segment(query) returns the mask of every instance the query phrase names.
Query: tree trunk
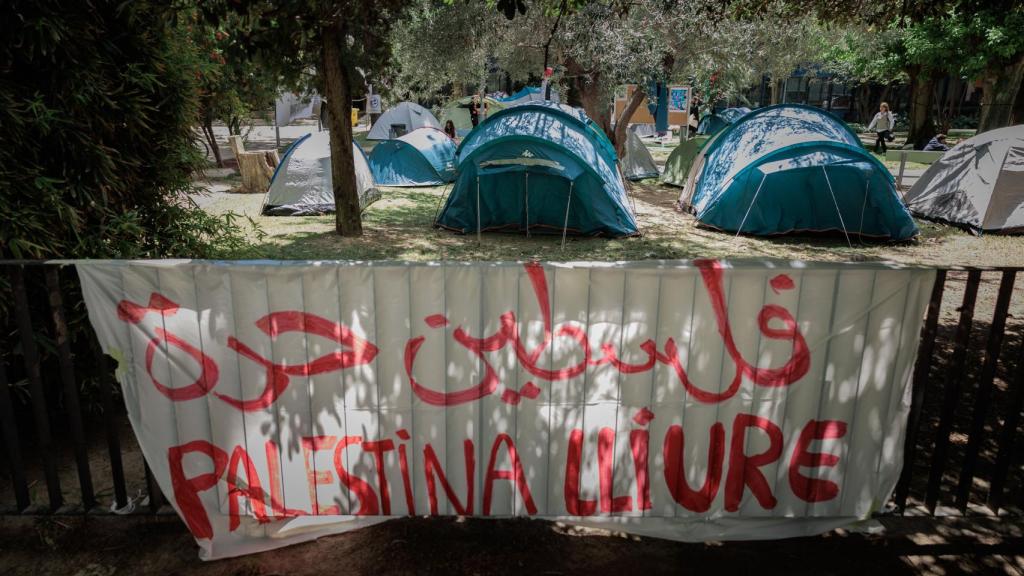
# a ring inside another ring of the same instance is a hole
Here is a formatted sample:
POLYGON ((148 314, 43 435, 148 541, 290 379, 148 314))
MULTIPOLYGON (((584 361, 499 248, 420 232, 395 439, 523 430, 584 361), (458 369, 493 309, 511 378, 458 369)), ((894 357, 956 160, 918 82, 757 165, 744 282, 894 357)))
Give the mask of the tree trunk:
POLYGON ((1011 125, 1015 125, 1024 123, 1024 89, 1019 89, 1014 107, 1012 123, 1011 125))
POLYGON ((239 191, 246 193, 265 193, 268 189, 275 169, 279 162, 278 154, 276 150, 242 152, 237 158, 242 183, 239 191))
MULTIPOLYGON (((584 109, 588 116, 607 134, 610 139, 614 139, 614 133, 611 125, 609 109, 599 74, 589 74, 571 57, 566 59, 566 67, 572 91, 570 95, 576 97, 580 106, 584 109)), ((575 101, 568 102, 574 106, 575 101)))
POLYGON ((1011 125, 1013 117, 1013 111, 1024 76, 1024 54, 1020 54, 1015 61, 1008 65, 990 68, 985 80, 978 133, 1011 125))
MULTIPOLYGON (((869 116, 873 117, 874 113, 879 110, 882 102, 888 102, 889 97, 892 90, 892 85, 887 83, 883 88, 876 100, 875 99, 873 108, 869 110, 869 116)), ((895 113, 896 109, 892 103, 890 103, 890 110, 895 113)))
POLYGON ((238 164, 239 172, 242 181, 239 191, 245 193, 262 193, 267 191, 274 171, 279 162, 277 150, 261 151, 246 151, 241 135, 232 135, 227 139, 238 164))
POLYGON ((779 91, 780 93, 779 83, 773 74, 770 78, 770 105, 774 105, 779 104, 780 100, 779 91))
POLYGON ((855 90, 854 101, 852 104, 855 108, 858 120, 862 124, 866 126, 870 121, 873 114, 870 107, 871 101, 870 94, 871 90, 869 84, 860 84, 855 90))
POLYGON ((322 56, 319 73, 325 89, 325 104, 328 108, 327 123, 330 133, 331 162, 333 189, 336 211, 336 232, 342 236, 362 236, 360 205, 355 175, 352 148, 351 104, 352 100, 348 71, 343 62, 342 49, 346 41, 346 34, 339 18, 324 27, 322 31, 322 56))
POLYGON ((543 62, 543 71, 546 71, 549 61, 549 53, 551 44, 559 27, 561 19, 567 8, 567 0, 562 0, 559 8, 559 12, 553 25, 546 42, 544 45, 543 62))
POLYGON ((640 106, 646 96, 645 91, 638 85, 620 115, 616 120, 612 140, 618 157, 621 158, 623 154, 626 138, 626 132, 628 128, 628 123, 633 114, 640 106))
POLYGON ((204 137, 213 155, 218 168, 224 168, 224 163, 212 126, 212 118, 204 117, 202 129, 203 129, 204 137))
POLYGON ((911 80, 911 104, 909 116, 909 131, 906 143, 913 144, 914 148, 920 151, 936 133, 935 123, 933 118, 932 103, 934 80, 930 72, 922 71, 918 69, 908 70, 911 80))

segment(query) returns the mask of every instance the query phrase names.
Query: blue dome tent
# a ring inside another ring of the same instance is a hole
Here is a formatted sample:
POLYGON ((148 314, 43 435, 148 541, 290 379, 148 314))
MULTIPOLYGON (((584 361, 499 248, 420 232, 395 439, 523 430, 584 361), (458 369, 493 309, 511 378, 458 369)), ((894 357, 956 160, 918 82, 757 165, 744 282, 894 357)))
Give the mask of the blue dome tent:
POLYGON ((377 144, 370 153, 369 162, 374 180, 380 186, 433 186, 445 184, 454 180, 455 172, 454 160, 456 148, 453 140, 441 131, 431 128, 420 128, 393 140, 388 140, 377 144))
POLYGON ((736 107, 734 108, 727 108, 719 112, 714 112, 701 119, 697 133, 701 135, 711 136, 720 131, 751 111, 748 107, 736 107))
POLYGON ((540 232, 617 237, 636 235, 638 230, 617 165, 614 149, 605 134, 579 110, 550 102, 531 102, 496 112, 466 137, 457 151, 457 178, 452 191, 435 224, 462 233, 484 231, 540 232))
POLYGON ((691 209, 701 223, 727 231, 761 235, 772 235, 803 231, 837 231, 845 234, 891 240, 905 240, 917 234, 917 227, 896 193, 892 174, 863 148, 858 137, 841 121, 826 111, 802 105, 783 104, 759 109, 744 116, 719 133, 706 144, 692 170, 680 204, 691 209))
POLYGON ((502 98, 498 98, 499 101, 504 102, 524 103, 533 99, 539 100, 543 99, 540 87, 527 86, 508 96, 502 98))

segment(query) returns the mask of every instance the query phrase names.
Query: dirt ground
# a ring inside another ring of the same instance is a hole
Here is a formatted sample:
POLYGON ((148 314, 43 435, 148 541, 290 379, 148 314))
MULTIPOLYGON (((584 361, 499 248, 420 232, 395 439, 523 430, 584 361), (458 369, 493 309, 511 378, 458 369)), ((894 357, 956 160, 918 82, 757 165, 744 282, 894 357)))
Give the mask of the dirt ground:
POLYGON ((357 575, 454 574, 490 575, 513 574, 561 575, 580 574, 812 574, 816 575, 987 574, 1024 575, 1024 556, 1019 555, 1024 541, 1020 525, 994 521, 889 519, 885 537, 838 531, 820 537, 775 541, 688 544, 577 528, 542 521, 445 518, 414 518, 397 520, 308 543, 241 558, 210 562, 199 561, 193 540, 175 516, 150 517, 30 518, 0 517, 0 572, 13 576, 56 574, 87 576, 195 574, 205 576, 260 576, 340 573, 357 575))
POLYGON ((631 194, 642 237, 621 239, 569 238, 565 248, 560 248, 560 237, 549 235, 484 234, 480 243, 475 236, 460 235, 431 227, 447 187, 409 188, 384 188, 383 198, 370 206, 363 215, 364 237, 344 238, 335 235, 333 215, 302 217, 267 217, 259 215, 264 195, 215 193, 200 200, 207 210, 214 213, 232 212, 250 217, 260 228, 252 231, 253 250, 233 256, 239 258, 316 259, 476 260, 513 261, 536 259, 551 261, 597 260, 602 261, 707 258, 773 258, 816 261, 846 261, 869 260, 940 266, 1024 266, 1024 237, 994 235, 974 236, 951 226, 919 221, 920 235, 915 241, 896 244, 860 242, 854 237, 850 246, 842 235, 762 238, 729 234, 697 226, 693 216, 674 210, 680 190, 650 180, 631 185, 631 194))

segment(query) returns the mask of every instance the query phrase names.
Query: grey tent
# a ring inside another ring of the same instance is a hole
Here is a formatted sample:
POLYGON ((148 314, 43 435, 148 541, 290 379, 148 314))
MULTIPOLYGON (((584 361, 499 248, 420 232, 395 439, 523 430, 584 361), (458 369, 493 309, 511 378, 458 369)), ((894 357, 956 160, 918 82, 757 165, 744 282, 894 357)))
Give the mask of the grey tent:
POLYGON ((977 232, 1014 233, 1024 232, 1024 124, 982 133, 962 142, 949 151, 937 162, 931 165, 906 195, 905 201, 911 212, 922 218, 943 221, 963 226, 977 232))
MULTIPOLYGON (((280 216, 304 216, 330 213, 335 211, 331 172, 329 132, 324 131, 308 134, 297 140, 289 147, 274 173, 262 209, 263 215, 280 216)), ((352 151, 361 210, 372 202, 379 198, 365 154, 354 141, 352 151)))
POLYGON ((628 130, 625 143, 623 156, 621 160, 621 172, 625 178, 635 181, 659 176, 659 171, 649 151, 634 130, 628 130))
POLYGON ((426 127, 441 129, 441 125, 431 111, 413 102, 401 102, 383 113, 369 131, 367 138, 371 140, 386 140, 396 138, 419 128, 426 127))
POLYGON ((654 124, 638 123, 629 125, 629 130, 635 133, 642 138, 647 138, 657 136, 657 131, 654 124))

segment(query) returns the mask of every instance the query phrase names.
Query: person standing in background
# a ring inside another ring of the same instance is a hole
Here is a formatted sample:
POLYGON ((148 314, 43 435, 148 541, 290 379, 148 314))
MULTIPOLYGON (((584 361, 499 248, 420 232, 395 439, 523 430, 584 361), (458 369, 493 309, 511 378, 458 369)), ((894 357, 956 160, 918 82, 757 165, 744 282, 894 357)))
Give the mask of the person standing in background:
POLYGON ((688 120, 688 127, 689 135, 692 136, 696 134, 698 130, 700 117, 700 109, 701 101, 699 97, 694 97, 689 109, 688 120))
POLYGON ((892 132, 895 126, 895 118, 886 102, 881 102, 879 111, 873 118, 868 127, 868 131, 876 131, 877 139, 874 148, 874 152, 884 154, 887 152, 887 148, 886 143, 893 140, 892 132))
POLYGON ((471 123, 474 128, 478 125, 479 121, 480 108, 479 103, 479 99, 477 95, 474 95, 471 102, 469 106, 470 119, 471 123))

